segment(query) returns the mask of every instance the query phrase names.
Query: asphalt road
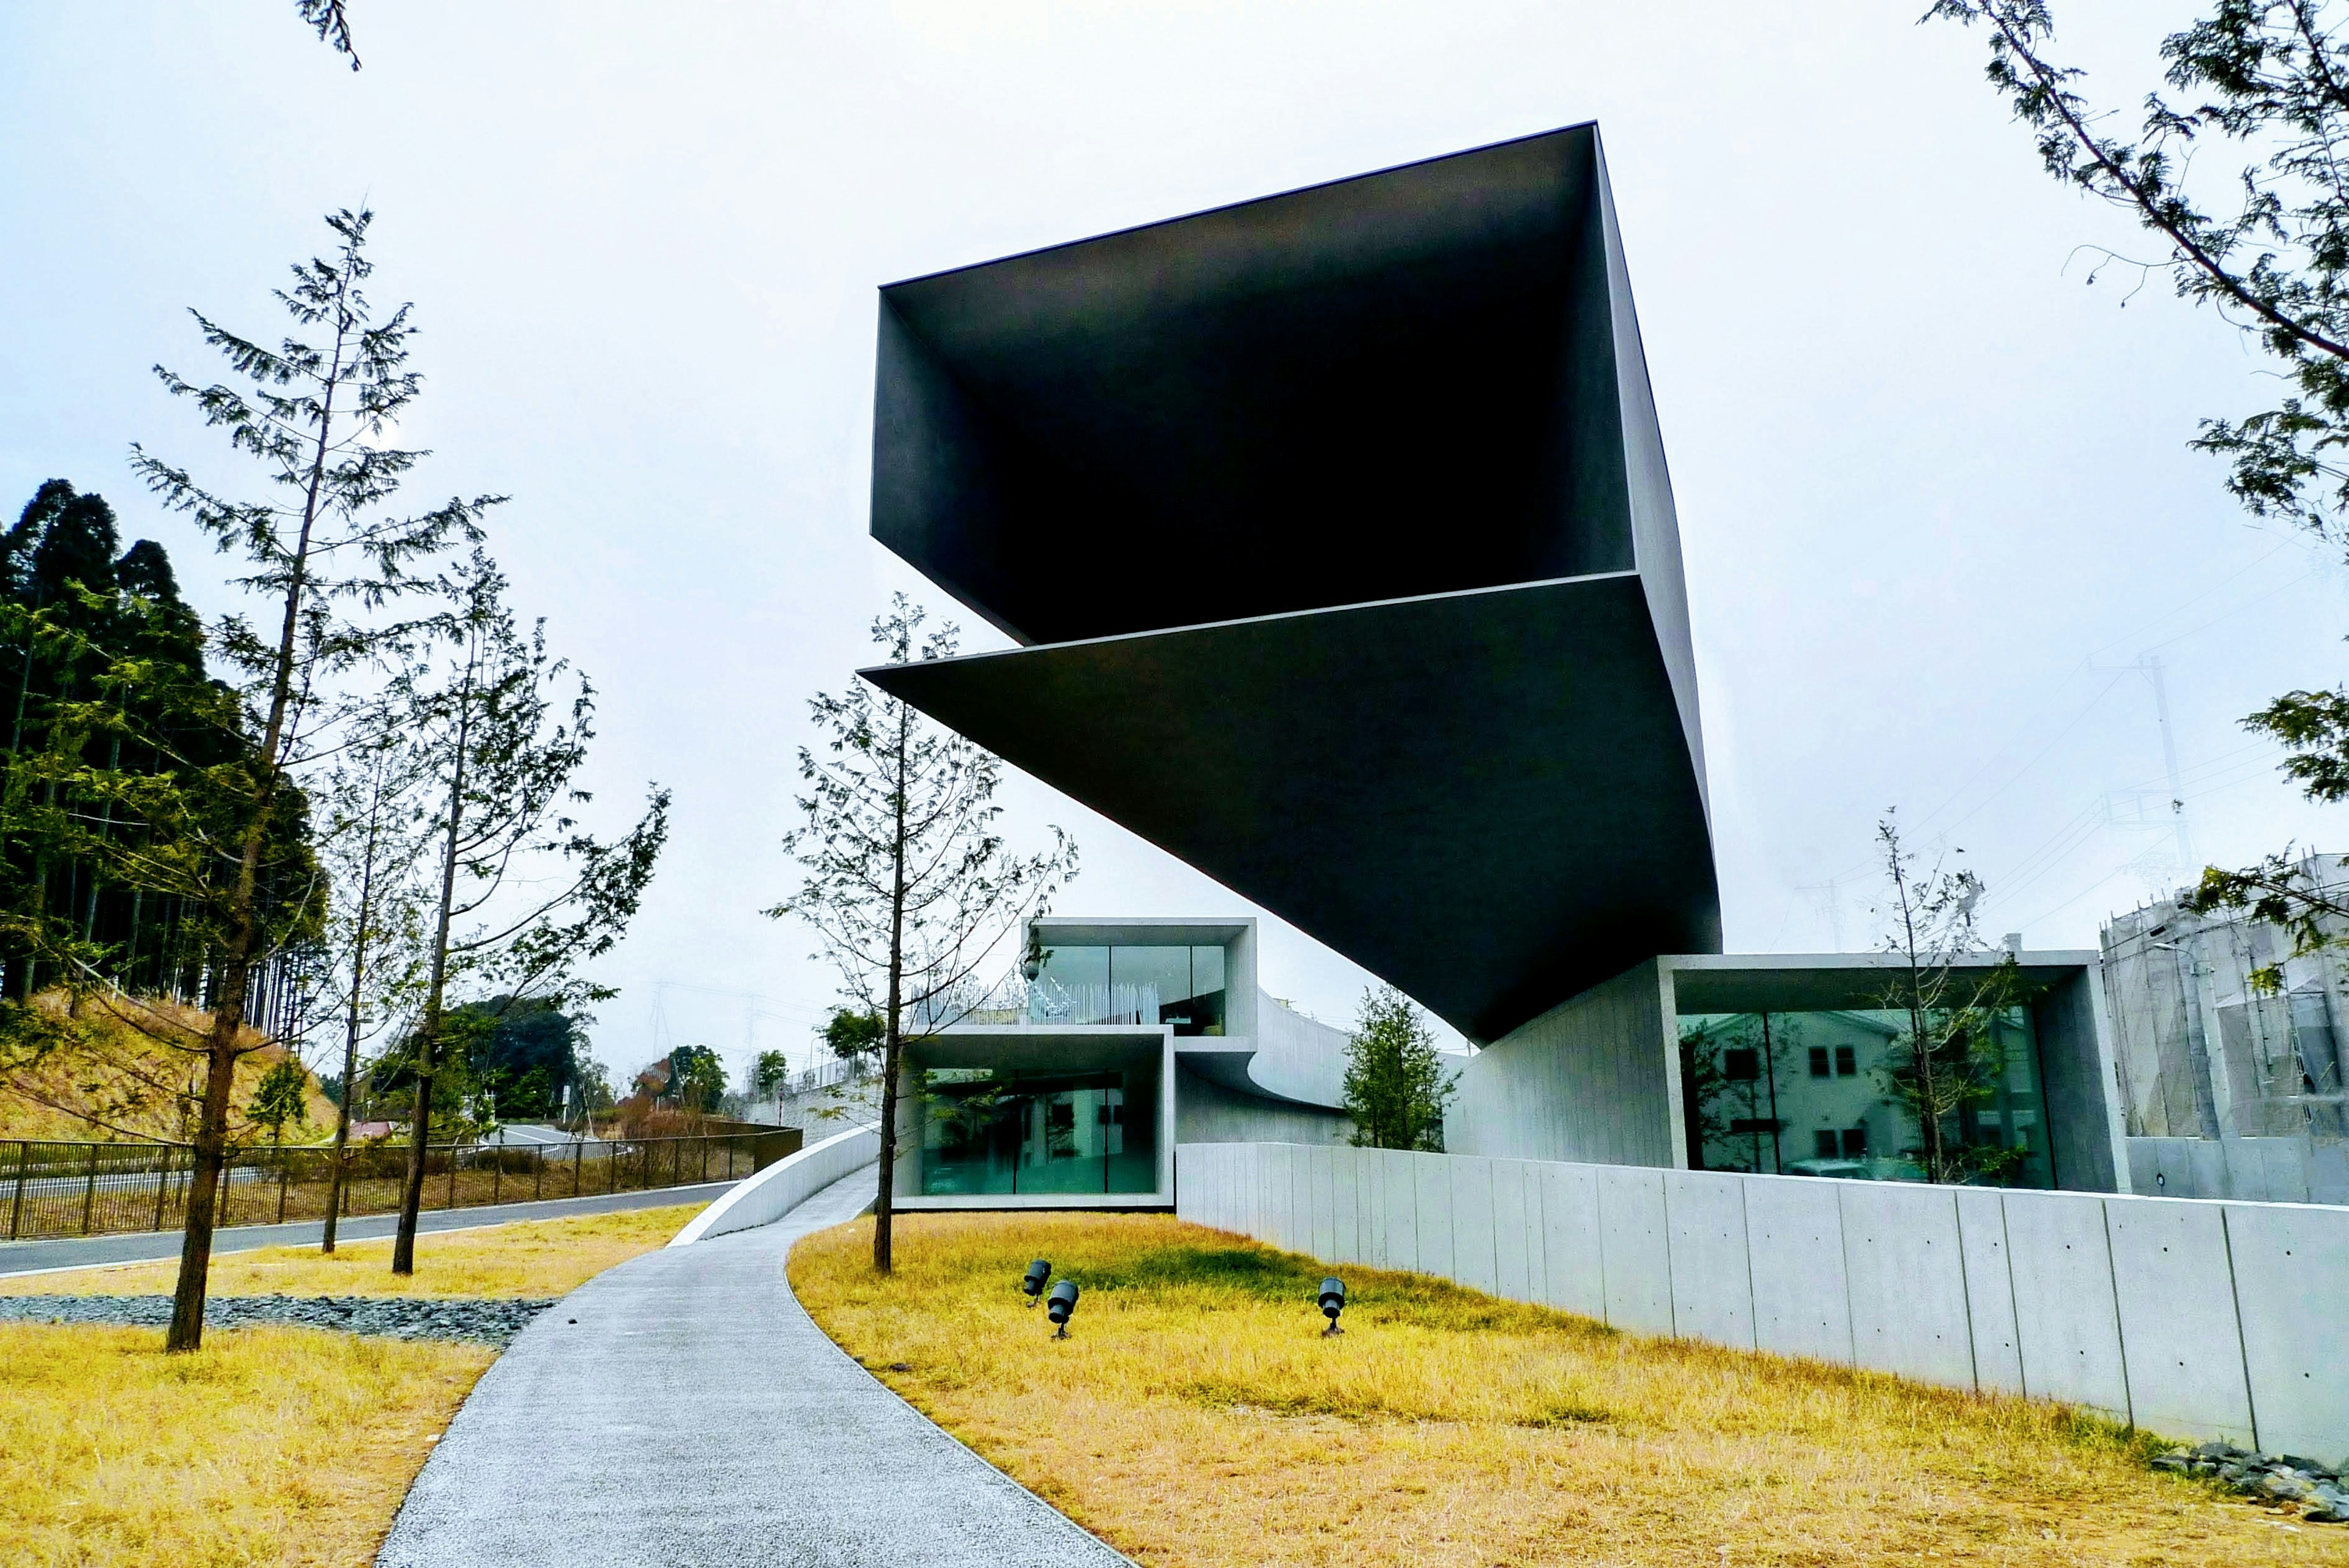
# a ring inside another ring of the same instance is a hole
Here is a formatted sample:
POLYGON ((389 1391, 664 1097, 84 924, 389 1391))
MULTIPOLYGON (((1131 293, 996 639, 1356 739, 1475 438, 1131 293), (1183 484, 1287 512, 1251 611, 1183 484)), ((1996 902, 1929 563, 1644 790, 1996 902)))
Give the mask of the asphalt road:
MULTIPOLYGON (((419 1217, 419 1234, 462 1230, 520 1220, 708 1202, 730 1188, 730 1181, 699 1185, 424 1212, 419 1217)), ((97 1265, 178 1258, 182 1236, 177 1231, 0 1243, 0 1277, 97 1265)), ((223 1229, 215 1232, 214 1254, 286 1245, 316 1244, 322 1238, 322 1223, 315 1221, 223 1229)), ((398 1220, 394 1214, 346 1217, 338 1223, 338 1240, 357 1241, 392 1235, 398 1220)))

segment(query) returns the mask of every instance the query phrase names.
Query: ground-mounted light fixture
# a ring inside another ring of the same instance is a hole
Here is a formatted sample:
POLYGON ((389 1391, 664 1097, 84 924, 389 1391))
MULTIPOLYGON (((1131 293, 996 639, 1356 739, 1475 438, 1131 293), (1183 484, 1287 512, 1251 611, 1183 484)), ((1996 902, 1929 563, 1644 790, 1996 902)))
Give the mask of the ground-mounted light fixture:
POLYGON ((1345 1285, 1341 1279, 1333 1276, 1323 1279, 1319 1296, 1319 1308, 1330 1321, 1321 1336, 1326 1338, 1344 1333, 1338 1321, 1345 1304, 1346 1295, 1345 1285))
POLYGON ((1026 1305, 1031 1308, 1036 1305, 1051 1273, 1051 1266, 1048 1261, 1039 1259, 1029 1265, 1019 1287, 1028 1299, 1026 1305))
POLYGON ((1056 1326, 1054 1339, 1068 1339, 1067 1324, 1079 1297, 1079 1288, 1074 1282, 1065 1279, 1052 1288, 1047 1306, 1048 1316, 1056 1326))

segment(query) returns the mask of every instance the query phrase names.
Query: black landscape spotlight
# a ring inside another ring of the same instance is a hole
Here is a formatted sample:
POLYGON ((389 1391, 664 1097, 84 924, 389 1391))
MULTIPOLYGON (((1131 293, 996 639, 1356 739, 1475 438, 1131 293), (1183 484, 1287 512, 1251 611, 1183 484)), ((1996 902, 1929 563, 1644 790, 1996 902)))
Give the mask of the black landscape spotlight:
POLYGON ((1079 1297, 1079 1288, 1073 1281, 1064 1279, 1051 1289, 1047 1306, 1048 1316, 1056 1326, 1055 1339, 1068 1339, 1067 1324, 1079 1297))
POLYGON ((1027 1305, 1031 1308, 1036 1304, 1051 1272, 1051 1266, 1048 1261, 1039 1259, 1030 1263, 1019 1287, 1028 1298, 1027 1305))
POLYGON ((1338 1321, 1345 1304, 1345 1287, 1341 1279, 1333 1276, 1325 1278, 1321 1284, 1319 1299, 1319 1308, 1330 1321, 1323 1333, 1323 1338, 1344 1333, 1338 1321))

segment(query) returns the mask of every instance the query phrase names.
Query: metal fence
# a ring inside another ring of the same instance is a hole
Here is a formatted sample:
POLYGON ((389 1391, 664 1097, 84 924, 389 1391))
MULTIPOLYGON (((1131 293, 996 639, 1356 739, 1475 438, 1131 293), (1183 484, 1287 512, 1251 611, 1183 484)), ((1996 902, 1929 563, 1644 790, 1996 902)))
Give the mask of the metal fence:
MULTIPOLYGON (((422 1207, 436 1210, 672 1187, 743 1178, 798 1147, 798 1134, 783 1132, 638 1139, 581 1139, 538 1145, 433 1145, 427 1150, 422 1207)), ((194 1151, 185 1145, 0 1140, 0 1204, 5 1204, 7 1240, 171 1230, 182 1225, 194 1151)), ((333 1154, 331 1147, 234 1148, 224 1173, 214 1222, 221 1227, 323 1219, 330 1198, 333 1154)), ((409 1154, 406 1144, 373 1140, 347 1149, 342 1215, 396 1211, 409 1154)))

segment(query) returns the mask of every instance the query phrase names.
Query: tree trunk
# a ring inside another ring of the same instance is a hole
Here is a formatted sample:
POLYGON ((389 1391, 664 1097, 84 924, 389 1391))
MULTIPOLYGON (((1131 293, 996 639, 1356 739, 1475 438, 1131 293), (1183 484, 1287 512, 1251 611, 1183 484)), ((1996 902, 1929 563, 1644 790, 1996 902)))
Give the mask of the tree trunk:
POLYGON ((235 1065, 241 1054, 235 1044, 243 1015, 252 938, 250 881, 257 863, 260 836, 257 823, 248 834, 248 845, 239 880, 247 916, 233 933, 223 961, 222 981, 206 1050, 206 1078, 195 1135, 185 1214, 182 1251, 165 1351, 194 1350, 201 1345, 212 1236, 221 1179, 226 1158, 228 1121, 235 1065))
POLYGON ((418 1045, 410 1146, 392 1263, 393 1273, 404 1276, 413 1273, 415 1240, 425 1168, 438 1042, 442 1019, 456 872, 460 855, 463 798, 470 738, 471 689, 478 649, 469 646, 467 666, 460 686, 443 849, 442 875, 429 985, 418 1045))
POLYGON ((260 857, 279 781, 296 662, 297 635, 307 586, 306 568, 331 439, 333 409, 348 328, 338 325, 331 365, 324 379, 321 411, 297 539, 291 556, 269 709, 236 879, 227 909, 232 936, 222 959, 207 1051, 207 1076, 196 1133, 181 1264, 165 1348, 170 1353, 200 1347, 216 1203, 226 1149, 229 1106, 257 929, 255 907, 260 857))
POLYGON ((323 1227, 321 1253, 331 1254, 336 1251, 337 1224, 347 1177, 346 1161, 363 1015, 363 996, 377 849, 382 801, 382 757, 378 753, 370 798, 367 834, 362 855, 362 871, 353 936, 350 992, 347 999, 346 1054, 331 1162, 329 1199, 323 1227))
POLYGON ((906 770, 911 710, 902 711, 895 751, 893 877, 878 1167, 878 1189, 874 1207, 874 1265, 877 1273, 891 1272, 897 1096, 903 1043, 900 1022, 904 965, 903 945, 905 889, 907 779, 906 770))

